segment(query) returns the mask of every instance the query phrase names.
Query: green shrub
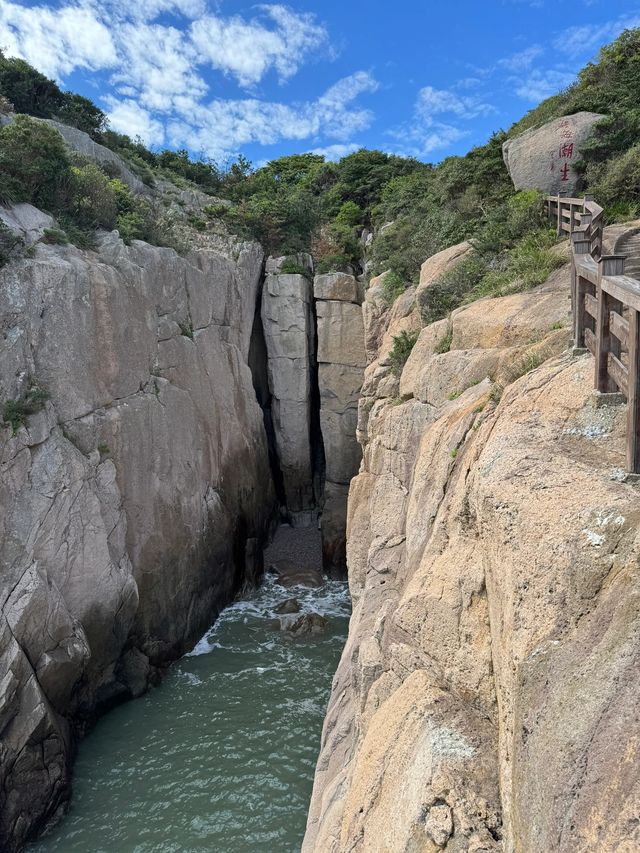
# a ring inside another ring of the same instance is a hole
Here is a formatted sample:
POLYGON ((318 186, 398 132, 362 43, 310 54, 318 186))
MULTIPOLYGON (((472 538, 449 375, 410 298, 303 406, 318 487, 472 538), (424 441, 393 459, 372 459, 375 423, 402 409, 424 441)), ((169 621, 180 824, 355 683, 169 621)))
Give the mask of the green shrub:
POLYGON ((66 245, 69 241, 68 237, 64 230, 57 228, 45 228, 43 231, 43 242, 50 244, 66 245))
POLYGON ((323 257, 316 263, 315 268, 316 273, 321 274, 332 272, 351 272, 351 261, 349 257, 343 253, 337 253, 328 255, 323 257))
POLYGON ((190 340, 194 340, 194 328, 191 319, 185 322, 178 322, 182 335, 189 338, 190 340))
POLYGON ((476 288, 487 272, 487 263, 476 253, 470 253, 418 294, 418 306, 423 324, 427 325, 445 317, 462 304, 466 296, 476 288))
POLYGON ((280 268, 280 272, 284 274, 294 274, 303 276, 310 281, 313 277, 308 268, 298 264, 293 258, 286 258, 283 262, 280 268))
POLYGON ((88 229, 103 228, 110 231, 115 228, 118 211, 117 199, 113 184, 120 183, 109 179, 102 170, 95 163, 87 163, 80 166, 71 167, 69 213, 80 228, 88 229))
POLYGON ((17 115, 11 124, 0 128, 0 197, 17 202, 28 202, 47 210, 54 210, 62 204, 70 176, 70 162, 66 147, 60 134, 46 124, 25 115, 17 115))
POLYGON ((106 128, 107 118, 104 112, 97 107, 92 101, 80 95, 63 91, 61 104, 52 116, 61 122, 75 127, 93 136, 98 134, 106 128))
POLYGON ((506 250, 496 261, 493 269, 488 270, 478 283, 464 296, 464 302, 471 302, 483 297, 491 297, 502 296, 531 289, 543 283, 553 271, 566 262, 554 248, 557 238, 554 229, 545 228, 527 234, 511 249, 506 250))
POLYGON ((600 204, 605 208, 607 221, 613 222, 619 214, 626 218, 640 203, 640 142, 623 153, 611 158, 604 162, 593 165, 589 168, 587 173, 589 178, 591 191, 600 204))
POLYGON ((404 279, 395 270, 391 270, 386 273, 382 282, 382 298, 386 305, 391 306, 395 301, 406 289, 406 285, 404 279))
POLYGON ((145 220, 141 212, 134 211, 118 214, 116 222, 116 226, 120 236, 124 243, 128 245, 134 240, 143 240, 146 232, 146 225, 145 220))
POLYGON ((33 384, 29 389, 16 400, 10 400, 5 403, 3 409, 3 422, 5 426, 10 426, 14 435, 18 432, 19 428, 25 424, 28 416, 41 411, 44 407, 49 395, 44 391, 33 384))
POLYGON ((58 222, 67 237, 69 242, 81 249, 86 250, 92 250, 96 248, 95 232, 91 229, 83 228, 77 225, 75 221, 67 214, 63 213, 58 215, 58 222))
POLYGON ((389 354, 389 359, 393 373, 398 376, 402 373, 403 368, 418 338, 418 333, 408 333, 405 329, 398 336, 394 336, 392 349, 389 354))
POLYGON ((223 218, 229 213, 229 206, 221 203, 216 204, 211 204, 204 207, 202 211, 208 218, 213 219, 223 218))
POLYGON ((0 50, 0 93, 12 103, 17 113, 25 113, 33 116, 50 118, 63 106, 63 94, 55 82, 39 72, 25 61, 14 57, 6 57, 0 50))

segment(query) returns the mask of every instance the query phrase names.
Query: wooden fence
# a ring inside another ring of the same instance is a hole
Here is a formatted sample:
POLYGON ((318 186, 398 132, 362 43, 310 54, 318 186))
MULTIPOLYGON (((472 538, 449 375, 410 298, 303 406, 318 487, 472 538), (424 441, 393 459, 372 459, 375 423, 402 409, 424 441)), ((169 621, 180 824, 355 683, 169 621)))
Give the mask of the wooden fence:
POLYGON ((551 196, 546 199, 546 208, 559 233, 569 233, 572 246, 572 307, 574 346, 579 349, 584 348, 592 353, 595 359, 594 385, 597 391, 604 394, 620 392, 627 401, 627 469, 635 475, 640 472, 640 281, 624 275, 626 257, 619 255, 603 255, 603 209, 588 197, 581 199, 551 196))

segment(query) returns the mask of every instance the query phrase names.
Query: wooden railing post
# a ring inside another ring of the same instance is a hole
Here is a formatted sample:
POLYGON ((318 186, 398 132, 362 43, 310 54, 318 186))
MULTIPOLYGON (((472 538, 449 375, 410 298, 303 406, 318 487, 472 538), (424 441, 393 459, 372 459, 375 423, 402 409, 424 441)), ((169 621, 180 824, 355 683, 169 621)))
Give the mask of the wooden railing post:
POLYGON ((558 192, 557 199, 557 233, 559 237, 562 232, 562 227, 561 229, 562 221, 562 216, 561 197, 558 192))
POLYGON ((598 281, 596 286, 597 308, 597 314, 595 328, 596 347, 595 358, 595 389, 602 393, 610 393, 618 390, 616 385, 609 375, 608 368, 608 356, 614 349, 610 327, 610 313, 614 306, 613 301, 609 294, 602 290, 602 277, 621 275, 624 273, 625 256, 603 256, 598 262, 598 281))
POLYGON ((575 256, 589 254, 590 244, 590 240, 584 239, 585 235, 581 232, 574 232, 571 238, 572 244, 572 263, 573 277, 575 281, 574 312, 574 347, 580 349, 584 347, 585 309, 585 283, 576 270, 575 256))
POLYGON ((629 327, 628 342, 628 382, 627 413, 627 467, 630 472, 636 474, 640 473, 640 373, 638 361, 640 357, 640 326, 638 313, 634 308, 630 308, 628 318, 629 327))
POLYGON ((609 276, 618 275, 624 275, 624 265, 625 259, 623 255, 604 255, 598 262, 598 283, 596 287, 596 297, 598 301, 598 308, 596 320, 596 349, 595 358, 596 362, 595 381, 596 390, 603 394, 608 394, 618 390, 617 385, 609 375, 609 367, 608 360, 610 352, 617 356, 619 352, 611 332, 611 312, 616 306, 611 296, 602 290, 602 279, 609 276))

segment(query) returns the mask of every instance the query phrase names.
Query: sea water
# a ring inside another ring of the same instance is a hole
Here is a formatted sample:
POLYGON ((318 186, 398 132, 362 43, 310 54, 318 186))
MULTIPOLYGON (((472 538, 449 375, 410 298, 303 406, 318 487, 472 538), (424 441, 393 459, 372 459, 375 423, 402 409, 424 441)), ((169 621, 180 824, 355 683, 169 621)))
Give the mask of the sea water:
POLYGON ((322 588, 285 590, 268 575, 261 587, 227 607, 191 652, 174 665, 160 686, 139 699, 124 704, 104 716, 81 745, 74 769, 73 797, 69 813, 58 827, 30 848, 31 853, 243 853, 298 853, 302 842, 323 721, 332 680, 347 632, 350 603, 346 584, 328 580, 322 588), (318 612, 329 619, 325 634, 296 639, 273 628, 276 605, 292 596, 298 599, 303 612, 318 612))

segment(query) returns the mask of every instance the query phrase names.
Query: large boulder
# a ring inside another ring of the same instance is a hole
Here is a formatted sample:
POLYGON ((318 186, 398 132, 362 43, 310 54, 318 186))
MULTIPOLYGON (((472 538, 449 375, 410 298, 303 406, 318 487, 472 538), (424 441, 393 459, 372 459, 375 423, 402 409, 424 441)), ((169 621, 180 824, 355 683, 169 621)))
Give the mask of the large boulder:
POLYGON ((538 128, 534 128, 507 140, 503 145, 503 157, 516 190, 536 189, 549 194, 564 192, 571 197, 579 190, 579 176, 575 169, 583 147, 592 134, 595 126, 604 116, 589 112, 580 112, 556 119, 538 128))

